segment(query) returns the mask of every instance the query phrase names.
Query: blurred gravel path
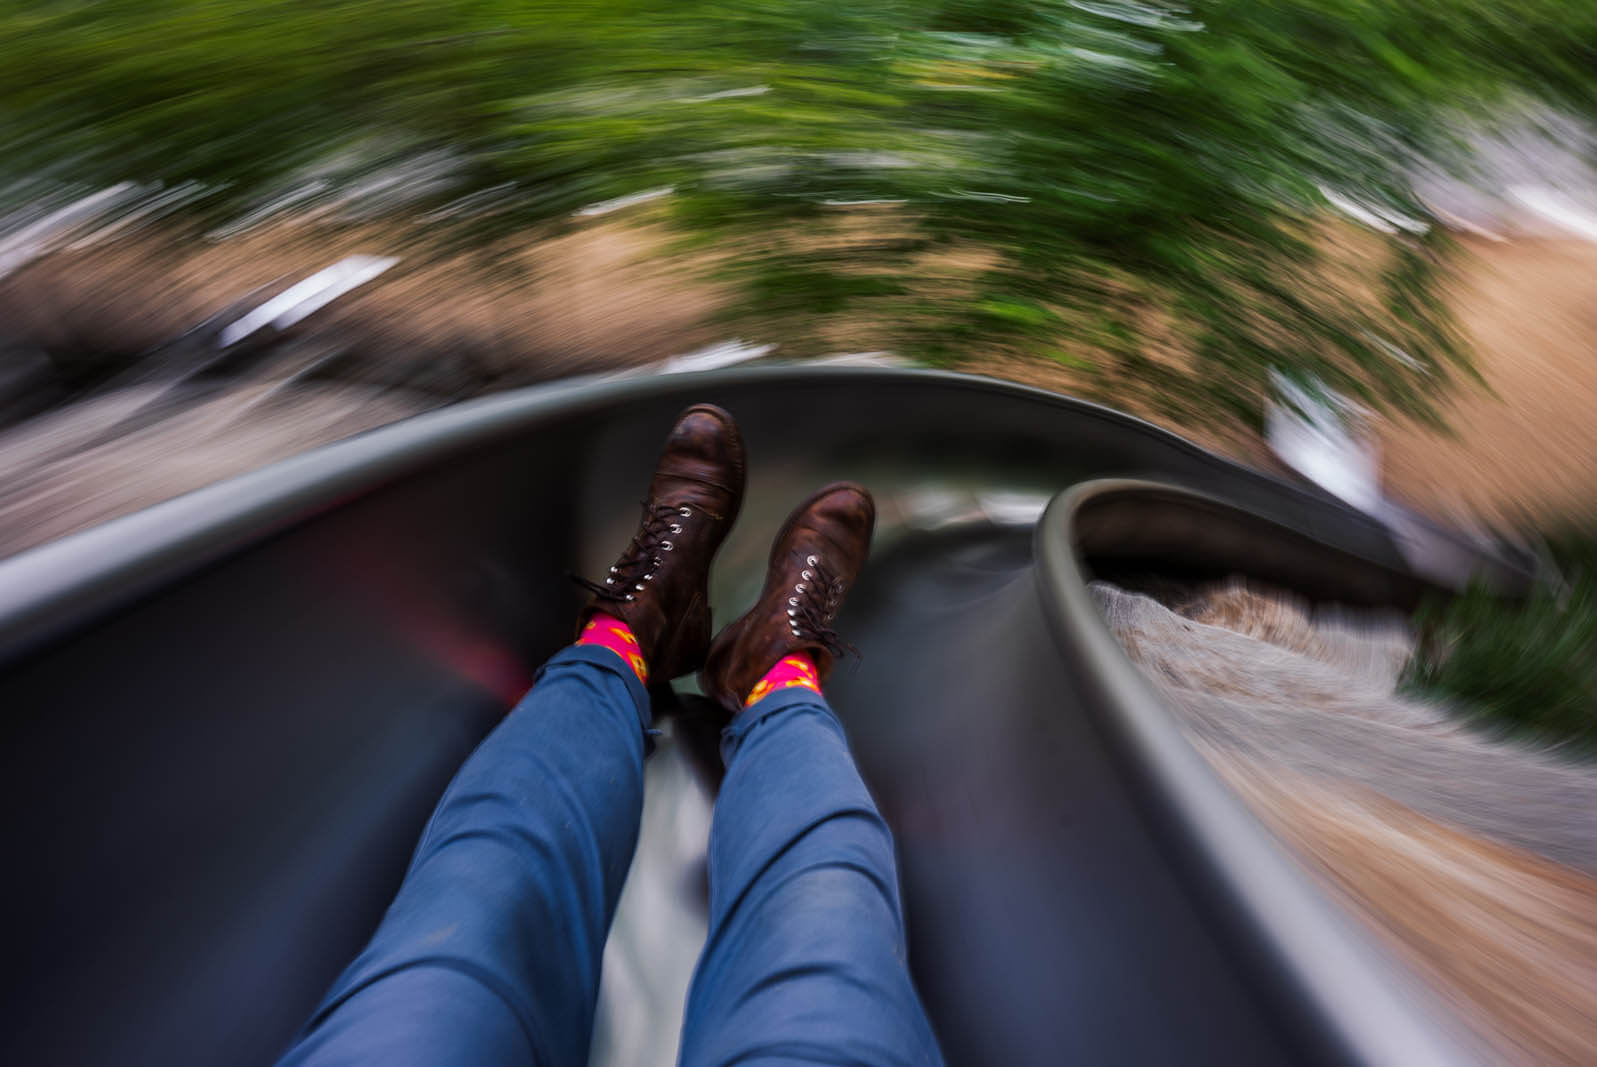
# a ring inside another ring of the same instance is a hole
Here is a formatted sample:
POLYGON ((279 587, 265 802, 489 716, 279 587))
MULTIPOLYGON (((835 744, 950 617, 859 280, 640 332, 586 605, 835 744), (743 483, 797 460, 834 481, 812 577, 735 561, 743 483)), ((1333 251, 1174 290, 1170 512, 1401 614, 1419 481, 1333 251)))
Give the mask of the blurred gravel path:
POLYGON ((320 385, 285 388, 254 383, 230 387, 187 406, 154 387, 130 388, 40 416, 0 433, 0 557, 313 448, 415 413, 425 405, 417 395, 352 386, 320 385), (112 436, 107 430, 146 406, 164 400, 174 408, 153 424, 112 436))
POLYGON ((1482 1044, 1484 1061, 1521 1064, 1597 1063, 1597 800, 1597 766, 1465 729, 1441 707, 1397 698, 1393 687, 1410 647, 1400 619, 1311 615, 1293 598, 1226 586, 1207 591, 1175 611, 1148 597, 1097 584, 1093 589, 1109 626, 1169 706, 1190 740, 1327 888, 1421 974, 1482 1044))

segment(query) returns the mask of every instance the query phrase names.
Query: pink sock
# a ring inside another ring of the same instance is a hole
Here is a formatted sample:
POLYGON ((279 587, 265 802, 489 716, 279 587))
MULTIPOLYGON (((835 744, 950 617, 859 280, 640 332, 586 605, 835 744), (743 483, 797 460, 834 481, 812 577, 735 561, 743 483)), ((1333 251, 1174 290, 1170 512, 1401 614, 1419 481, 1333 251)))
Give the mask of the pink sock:
POLYGON ((771 667, 754 687, 745 701, 744 706, 748 707, 774 692, 795 687, 808 689, 819 695, 821 691, 817 669, 811 656, 803 651, 786 656, 771 667))
POLYGON ((595 645, 606 648, 618 655, 633 671, 642 683, 648 684, 648 667, 640 652, 637 640, 628 626, 621 620, 603 612, 595 612, 585 625, 576 643, 580 645, 595 645))

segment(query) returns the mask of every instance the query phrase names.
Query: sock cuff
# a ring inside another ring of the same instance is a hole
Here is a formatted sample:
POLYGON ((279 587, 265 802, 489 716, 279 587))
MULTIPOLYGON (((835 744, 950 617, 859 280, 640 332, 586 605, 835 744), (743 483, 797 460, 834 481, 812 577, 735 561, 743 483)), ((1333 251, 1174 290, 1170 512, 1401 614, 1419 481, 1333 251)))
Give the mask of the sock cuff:
POLYGON ((606 648, 615 653, 625 662, 643 684, 647 685, 649 672, 637 640, 625 622, 601 611, 593 614, 583 628, 576 643, 606 648))
POLYGON ((805 652, 796 652, 782 658, 765 673, 752 689, 744 702, 744 708, 750 707, 763 698, 777 692, 793 688, 805 688, 820 696, 821 692, 818 670, 811 656, 805 652))

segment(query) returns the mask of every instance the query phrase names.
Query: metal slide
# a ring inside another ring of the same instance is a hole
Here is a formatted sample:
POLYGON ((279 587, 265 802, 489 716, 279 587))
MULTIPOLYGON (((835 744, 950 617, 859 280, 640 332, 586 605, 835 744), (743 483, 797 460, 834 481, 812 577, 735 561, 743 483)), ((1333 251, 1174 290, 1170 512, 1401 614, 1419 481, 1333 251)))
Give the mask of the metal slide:
MULTIPOLYGON (((719 619, 728 619, 760 582, 769 537, 789 506, 822 482, 847 476, 875 490, 881 514, 876 550, 840 627, 864 654, 830 686, 866 777, 898 837, 914 971, 951 1063, 1457 1063, 1467 1055, 1410 980, 1329 905, 1188 747, 1094 614, 1083 583, 1091 573, 1256 574, 1324 599, 1404 606, 1475 571, 1510 590, 1529 580, 1519 562, 1420 525, 1399 536, 1324 495, 1236 466, 1149 425, 1102 408, 1007 384, 929 372, 798 366, 555 385, 466 403, 372 432, 0 562, 0 689, 8 986, 0 1058, 5 1063, 269 1064, 377 923, 431 805, 461 760, 524 689, 539 661, 568 640, 578 596, 564 572, 599 573, 626 539, 664 429, 687 402, 713 400, 738 416, 750 446, 750 495, 713 580, 719 619)), ((699 882, 666 878, 641 852, 627 897, 695 902, 699 882)), ((692 730, 679 729, 655 759, 692 767, 692 730)), ((669 948, 679 973, 697 947, 686 936, 669 948)), ((632 1012, 610 1005, 603 1026, 627 1025, 632 1012)))

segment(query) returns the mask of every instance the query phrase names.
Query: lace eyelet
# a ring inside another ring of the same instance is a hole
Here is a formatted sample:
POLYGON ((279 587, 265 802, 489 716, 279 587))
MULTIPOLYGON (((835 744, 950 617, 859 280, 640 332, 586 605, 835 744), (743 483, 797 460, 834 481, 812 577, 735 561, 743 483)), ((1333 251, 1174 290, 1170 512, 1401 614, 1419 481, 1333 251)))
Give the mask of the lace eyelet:
POLYGON ((787 613, 790 618, 796 617, 797 612, 796 608, 789 608, 787 613))
POLYGON ((678 514, 684 517, 690 517, 692 513, 691 508, 685 505, 678 507, 678 514))
POLYGON ((625 597, 625 601, 631 602, 635 600, 635 595, 629 592, 625 597))
POLYGON ((679 534, 683 532, 683 528, 681 524, 673 523, 670 527, 670 532, 674 534, 679 534))
POLYGON ((666 552, 672 552, 674 549, 674 543, 668 540, 661 542, 661 549, 666 552))
POLYGON ((643 591, 645 587, 642 582, 637 582, 634 587, 635 591, 643 591))
POLYGON ((812 572, 806 569, 801 572, 801 578, 807 581, 813 577, 812 572))
POLYGON ((798 596, 788 598, 788 604, 791 606, 797 606, 799 602, 798 596))
POLYGON ((614 584, 614 577, 607 577, 605 580, 605 584, 610 585, 614 584))

